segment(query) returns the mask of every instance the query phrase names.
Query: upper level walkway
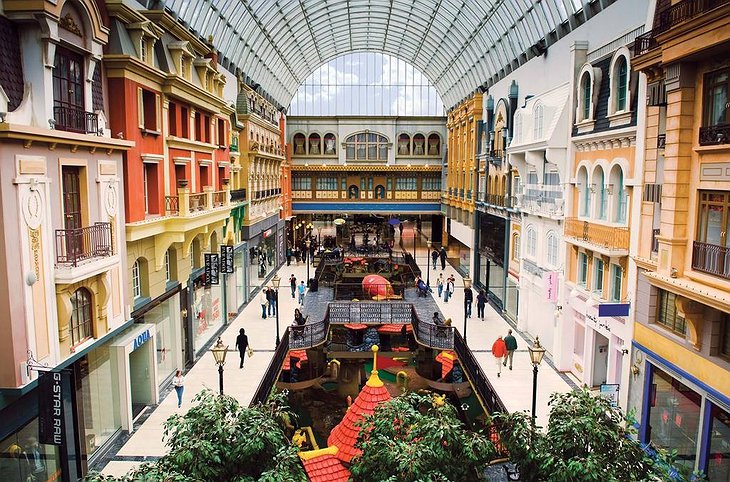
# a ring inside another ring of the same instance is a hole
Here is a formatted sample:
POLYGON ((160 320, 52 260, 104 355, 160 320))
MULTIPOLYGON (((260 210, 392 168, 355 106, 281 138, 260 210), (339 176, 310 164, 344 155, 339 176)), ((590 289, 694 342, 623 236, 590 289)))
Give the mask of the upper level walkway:
MULTIPOLYGON (((135 430, 119 449, 98 465, 104 474, 121 475, 147 459, 155 459, 165 453, 163 439, 163 423, 171 414, 184 412, 197 392, 205 387, 218 390, 218 371, 210 352, 204 355, 185 376, 185 386, 182 408, 178 409, 174 392, 166 394, 158 406, 147 408, 151 412, 142 423, 135 424, 135 430)), ((467 320, 467 340, 474 357, 508 411, 530 410, 532 398, 532 367, 529 360, 528 341, 512 327, 518 342, 518 348, 514 356, 513 370, 503 369, 501 377, 497 379, 494 358, 491 353, 491 346, 498 335, 504 336, 511 327, 492 307, 487 306, 484 320, 477 319, 474 305, 472 317, 467 320)), ((253 357, 246 359, 243 370, 238 368, 238 354, 234 351, 228 354, 224 375, 224 392, 246 405, 250 403, 266 372, 274 352, 276 335, 275 317, 261 318, 261 307, 256 296, 223 334, 223 341, 233 350, 239 329, 244 327, 254 352, 253 357)), ((566 376, 555 371, 547 354, 540 368, 538 382, 537 407, 537 423, 542 426, 546 425, 549 411, 548 400, 552 392, 567 392, 574 387, 566 376)), ((453 274, 456 279, 454 296, 446 302, 438 298, 435 288, 433 296, 427 303, 435 303, 444 318, 451 318, 456 329, 463 333, 464 320, 463 285, 461 276, 448 264, 443 277, 453 274)), ((291 297, 289 286, 283 283, 279 290, 280 334, 292 323, 294 308, 298 307, 297 300, 291 297)), ((285 264, 278 272, 284 282, 293 274, 300 280, 306 278, 306 267, 304 263, 287 267, 285 264)), ((310 321, 322 320, 314 315, 316 311, 324 312, 326 305, 313 293, 304 301, 308 312, 312 302, 310 321)), ((425 246, 417 250, 416 261, 426 275, 428 255, 425 246)), ((432 287, 441 270, 431 270, 430 276, 432 287)), ((424 302, 422 297, 417 303, 424 302)))

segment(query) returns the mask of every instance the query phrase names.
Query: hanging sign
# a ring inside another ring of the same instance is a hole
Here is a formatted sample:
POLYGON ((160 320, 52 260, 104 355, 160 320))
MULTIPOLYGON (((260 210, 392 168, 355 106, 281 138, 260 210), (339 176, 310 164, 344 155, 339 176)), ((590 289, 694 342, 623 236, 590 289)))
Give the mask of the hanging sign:
POLYGON ((598 317, 625 317, 629 315, 630 303, 603 303, 598 305, 598 317))
MULTIPOLYGON (((70 371, 65 370, 57 371, 40 371, 38 379, 39 411, 39 443, 59 446, 64 444, 66 440, 67 415, 72 415, 69 410, 71 392, 70 371)), ((73 429, 72 425, 69 429, 73 429)))
POLYGON ((544 295, 545 301, 550 302, 556 302, 558 297, 558 272, 553 271, 544 273, 543 277, 544 289, 544 295))
POLYGON ((205 253, 205 266, 204 270, 205 276, 205 281, 206 285, 219 285, 219 278, 220 258, 218 254, 214 253, 205 253))
POLYGON ((221 267, 220 271, 223 273, 230 274, 234 273, 234 247, 227 245, 222 245, 221 248, 220 259, 221 257, 221 267))

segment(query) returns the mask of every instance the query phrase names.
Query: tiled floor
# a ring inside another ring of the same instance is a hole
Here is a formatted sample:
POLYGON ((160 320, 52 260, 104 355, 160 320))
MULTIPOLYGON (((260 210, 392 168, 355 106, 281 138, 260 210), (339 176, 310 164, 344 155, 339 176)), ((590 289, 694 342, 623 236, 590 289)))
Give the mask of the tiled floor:
MULTIPOLYGON (((178 410, 175 392, 170 392, 131 436, 115 455, 111 455, 102 472, 111 475, 122 475, 148 457, 158 457, 166 453, 162 438, 164 420, 172 414, 185 411, 195 394, 203 388, 218 389, 218 373, 212 355, 209 351, 186 374, 182 408, 178 410)), ((496 375, 496 365, 491 354, 491 346, 498 335, 505 335, 510 326, 491 306, 486 308, 484 321, 477 319, 475 304, 472 317, 467 320, 468 343, 490 381, 510 411, 531 410, 532 392, 532 368, 527 350, 528 342, 517 333, 518 345, 512 372, 504 367, 500 379, 496 375)), ((276 332, 275 317, 262 318, 258 297, 254 296, 253 300, 223 333, 223 341, 233 349, 240 328, 245 328, 255 355, 245 360, 244 369, 239 369, 238 353, 234 351, 228 354, 224 377, 224 391, 245 405, 249 403, 270 361, 275 344, 276 332)), ((548 399, 551 393, 569 391, 575 386, 566 376, 557 372, 545 360, 539 370, 537 402, 537 424, 545 425, 548 414, 548 399)), ((299 281, 306 278, 306 265, 283 266, 278 273, 282 279, 279 297, 281 331, 293 321, 293 310, 299 305, 291 296, 288 280, 293 273, 299 281)), ((436 297, 436 302, 445 318, 452 318, 457 329, 463 330, 464 319, 462 277, 448 264, 443 272, 445 277, 452 273, 456 278, 456 292, 447 304, 436 297)), ((425 274, 427 259, 426 246, 417 249, 417 260, 425 274)), ((442 270, 431 270, 431 283, 435 288, 435 279, 442 270)), ((412 237, 403 240, 406 246, 412 246, 412 237)))

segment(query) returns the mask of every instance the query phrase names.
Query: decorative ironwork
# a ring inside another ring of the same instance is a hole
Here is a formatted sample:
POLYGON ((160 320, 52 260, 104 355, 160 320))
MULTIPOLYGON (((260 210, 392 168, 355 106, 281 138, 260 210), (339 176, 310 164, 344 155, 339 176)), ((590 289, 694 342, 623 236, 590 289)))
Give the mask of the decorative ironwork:
POLYGON ((54 106, 54 113, 55 129, 86 134, 94 134, 99 135, 98 128, 98 118, 97 114, 90 112, 86 112, 82 110, 64 106, 54 106))
POLYGON ((657 138, 657 148, 660 149, 664 149, 666 144, 666 134, 659 134, 657 138))
POLYGON ((503 151, 501 150, 491 150, 488 154, 487 158, 488 162, 495 166, 496 167, 500 167, 502 163, 503 159, 503 151))
POLYGON ((662 33, 680 24, 726 4, 730 4, 730 0, 683 0, 678 2, 666 9, 658 13, 658 17, 655 23, 654 31, 658 34, 662 33))
POLYGON ((232 190, 231 193, 231 201, 245 201, 246 199, 246 189, 244 188, 242 189, 232 190))
POLYGON ((179 196, 165 196, 165 209, 166 213, 175 213, 175 214, 179 212, 179 196))
POLYGON ((294 325, 290 327, 288 331, 289 343, 291 349, 302 349, 315 347, 325 342, 329 331, 329 317, 326 315, 323 321, 311 323, 307 323, 304 325, 294 325))
POLYGON ((659 47, 659 45, 652 31, 649 31, 635 38, 634 43, 633 52, 634 56, 642 55, 647 53, 650 51, 659 47))
POLYGON ((724 124, 712 126, 701 127, 699 131, 699 145, 713 145, 730 144, 730 124, 724 124))
POLYGON ((250 404, 252 406, 265 403, 267 400, 278 379, 285 357, 288 356, 290 348, 289 343, 289 327, 287 327, 280 342, 275 351, 267 370, 262 378, 250 404))
POLYGON ((652 230, 652 252, 654 253, 658 253, 658 249, 659 245, 657 236, 658 237, 660 233, 660 230, 661 229, 657 228, 652 230))
POLYGON ((729 248, 712 244, 696 241, 693 244, 692 269, 700 271, 730 280, 730 261, 729 248))
POLYGON ((463 370, 470 382, 481 402, 490 414, 501 412, 507 413, 507 409, 499 396, 487 378, 479 364, 460 333, 455 332, 454 337, 454 349, 463 370))
POLYGON ((577 239, 599 246, 610 249, 623 250, 628 250, 630 233, 628 227, 621 227, 607 226, 586 221, 575 218, 565 218, 565 235, 577 239))
POLYGON ((56 260, 57 264, 70 264, 75 267, 81 261, 98 257, 107 257, 113 255, 112 236, 112 232, 111 223, 105 222, 99 222, 91 226, 75 229, 60 229, 56 230, 56 260))
POLYGON ((437 325, 428 321, 420 320, 416 313, 414 308, 411 316, 413 329, 416 339, 420 344, 432 348, 452 350, 454 349, 455 328, 453 326, 437 325))

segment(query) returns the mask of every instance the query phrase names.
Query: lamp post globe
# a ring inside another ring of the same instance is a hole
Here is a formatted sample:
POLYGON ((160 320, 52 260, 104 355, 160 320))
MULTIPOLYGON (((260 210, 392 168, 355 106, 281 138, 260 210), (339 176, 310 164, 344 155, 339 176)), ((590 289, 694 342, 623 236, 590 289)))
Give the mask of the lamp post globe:
POLYGON ((219 382, 220 394, 223 395, 223 367, 225 363, 226 355, 228 351, 228 346, 223 344, 221 337, 219 337, 215 345, 211 349, 215 362, 218 367, 219 375, 219 382))
MULTIPOLYGON (((467 337, 467 306, 465 301, 464 303, 464 325, 463 334, 464 340, 466 343, 467 337)), ((466 292, 466 290, 471 288, 471 280, 468 276, 463 278, 464 289, 466 292)))
POLYGON ((275 345, 277 348, 280 342, 279 319, 278 294, 279 286, 280 286, 281 278, 276 273, 272 279, 272 284, 274 288, 275 292, 275 303, 276 327, 276 336, 275 345))
POLYGON ((532 424, 535 425, 536 417, 536 408, 537 384, 538 368, 542 361, 546 350, 540 343, 539 337, 536 336, 534 344, 528 348, 531 362, 533 366, 533 385, 532 408, 532 424))

